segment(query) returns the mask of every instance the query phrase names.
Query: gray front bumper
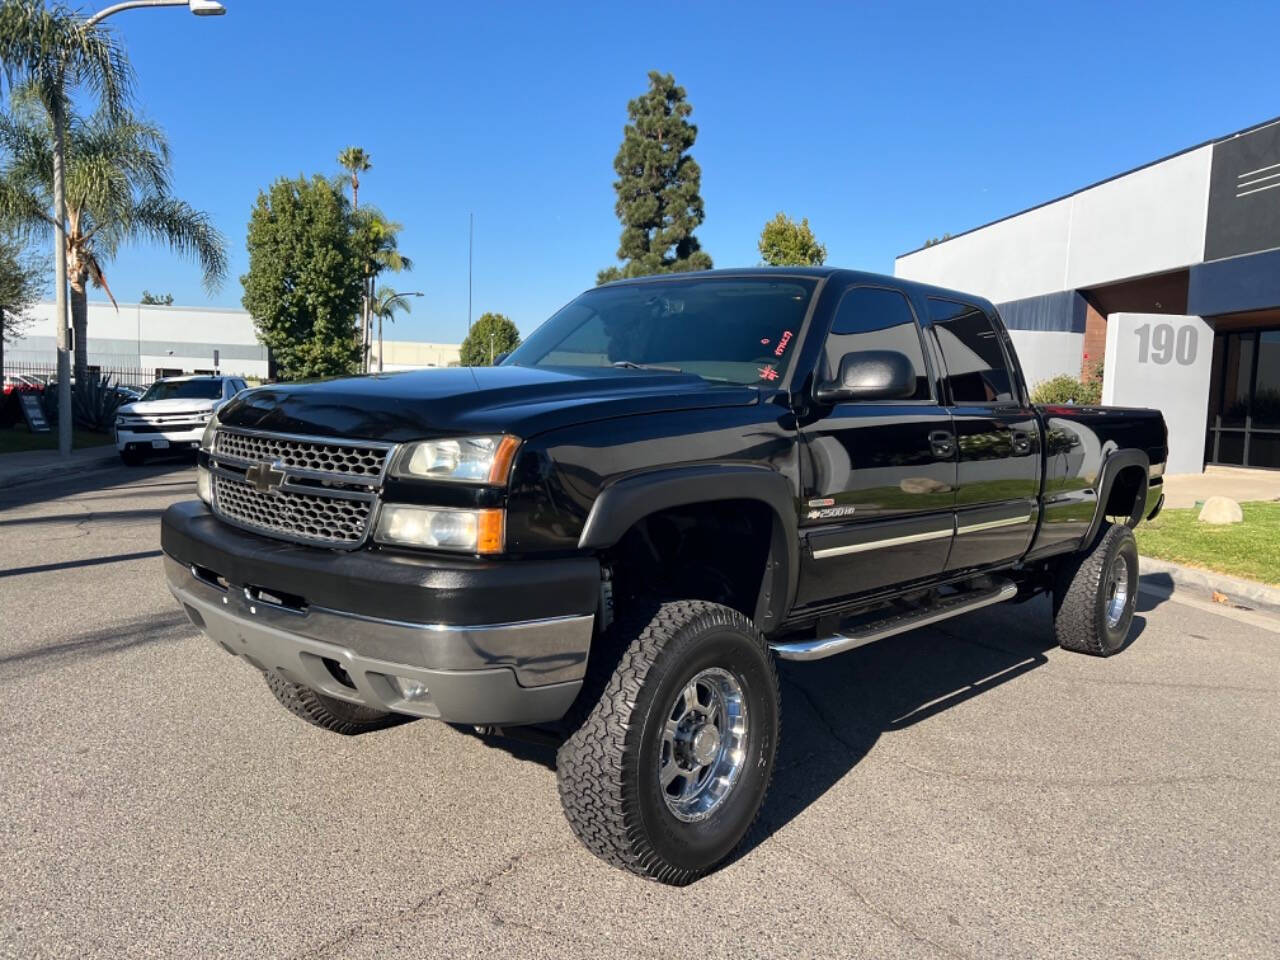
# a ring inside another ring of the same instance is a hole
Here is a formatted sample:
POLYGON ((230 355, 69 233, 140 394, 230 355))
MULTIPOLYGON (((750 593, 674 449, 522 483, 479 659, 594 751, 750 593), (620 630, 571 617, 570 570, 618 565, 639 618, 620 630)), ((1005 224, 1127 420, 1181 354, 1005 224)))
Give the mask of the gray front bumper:
POLYGON ((224 649, 264 671, 270 670, 329 696, 387 711, 469 724, 515 725, 555 721, 565 714, 579 691, 595 618, 589 615, 481 626, 451 626, 383 620, 313 606, 302 612, 261 600, 234 586, 222 587, 199 576, 197 571, 166 555, 165 568, 170 589, 191 620, 224 649), (417 681, 428 688, 425 698, 406 700, 395 678, 417 681))

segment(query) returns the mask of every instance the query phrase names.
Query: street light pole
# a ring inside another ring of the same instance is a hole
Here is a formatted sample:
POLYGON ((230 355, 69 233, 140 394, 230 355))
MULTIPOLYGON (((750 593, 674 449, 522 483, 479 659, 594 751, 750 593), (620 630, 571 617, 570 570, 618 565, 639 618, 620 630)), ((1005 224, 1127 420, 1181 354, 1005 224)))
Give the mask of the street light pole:
MULTIPOLYGON (((65 173, 66 169, 65 122, 61 107, 62 98, 60 95, 51 118, 53 130, 53 179, 55 263, 55 314, 57 326, 56 346, 58 387, 59 455, 68 458, 72 450, 72 427, 73 423, 68 305, 68 277, 66 239, 65 173)), ((93 27, 113 14, 134 8, 176 6, 185 6, 196 16, 216 16, 225 14, 225 7, 217 0, 126 0, 103 9, 86 20, 85 28, 93 27)), ((60 77, 58 83, 61 88, 64 79, 60 77)))
POLYGON ((383 358, 383 318, 384 312, 389 312, 389 308, 395 303, 411 296, 416 297, 424 297, 424 292, 406 292, 397 294, 387 300, 378 313, 378 372, 382 374, 384 365, 383 358))
POLYGON ((112 15, 125 10, 150 7, 186 6, 195 16, 219 16, 226 13, 225 6, 216 0, 124 0, 101 10, 86 21, 86 26, 92 26, 112 15))

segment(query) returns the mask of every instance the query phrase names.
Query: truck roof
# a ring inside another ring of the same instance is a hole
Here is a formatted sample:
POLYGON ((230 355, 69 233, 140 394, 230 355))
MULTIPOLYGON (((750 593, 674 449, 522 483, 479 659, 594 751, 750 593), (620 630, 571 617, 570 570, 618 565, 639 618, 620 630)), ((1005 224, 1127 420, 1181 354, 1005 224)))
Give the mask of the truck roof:
POLYGON ((962 300, 986 308, 992 308, 992 304, 985 298, 969 292, 936 286, 895 276, 832 266, 758 266, 660 274, 612 281, 602 286, 618 286, 630 284, 652 284, 702 278, 778 276, 822 278, 839 277, 847 280, 916 291, 922 294, 962 300))

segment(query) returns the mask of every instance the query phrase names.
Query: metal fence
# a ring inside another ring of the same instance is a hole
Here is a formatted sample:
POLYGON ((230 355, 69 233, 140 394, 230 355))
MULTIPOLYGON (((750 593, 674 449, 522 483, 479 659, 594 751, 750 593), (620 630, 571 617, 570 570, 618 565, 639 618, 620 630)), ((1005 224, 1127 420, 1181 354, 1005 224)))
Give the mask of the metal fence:
MULTIPOLYGON (((144 392, 163 372, 158 370, 133 367, 116 367, 91 364, 88 368, 91 374, 109 377, 112 384, 129 387, 144 392)), ((36 389, 49 381, 57 379, 57 368, 55 364, 12 362, 6 361, 3 368, 3 375, 6 381, 24 381, 36 389)))

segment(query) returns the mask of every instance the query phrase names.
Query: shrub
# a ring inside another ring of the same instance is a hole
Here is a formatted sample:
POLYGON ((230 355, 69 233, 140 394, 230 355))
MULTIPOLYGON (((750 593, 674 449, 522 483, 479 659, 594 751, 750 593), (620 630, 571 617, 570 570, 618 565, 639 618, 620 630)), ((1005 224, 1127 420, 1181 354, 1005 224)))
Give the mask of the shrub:
MULTIPOLYGON (((108 433, 113 429, 116 410, 127 401, 126 396, 115 388, 109 375, 88 375, 72 384, 72 410, 75 425, 96 432, 108 433)), ((50 383, 42 397, 45 413, 50 422, 57 422, 59 413, 56 383, 50 383)))
POLYGON ((1032 392, 1032 402, 1039 404, 1063 404, 1096 405, 1101 402, 1101 381, 1083 382, 1077 378, 1065 374, 1061 374, 1036 385, 1032 392))

